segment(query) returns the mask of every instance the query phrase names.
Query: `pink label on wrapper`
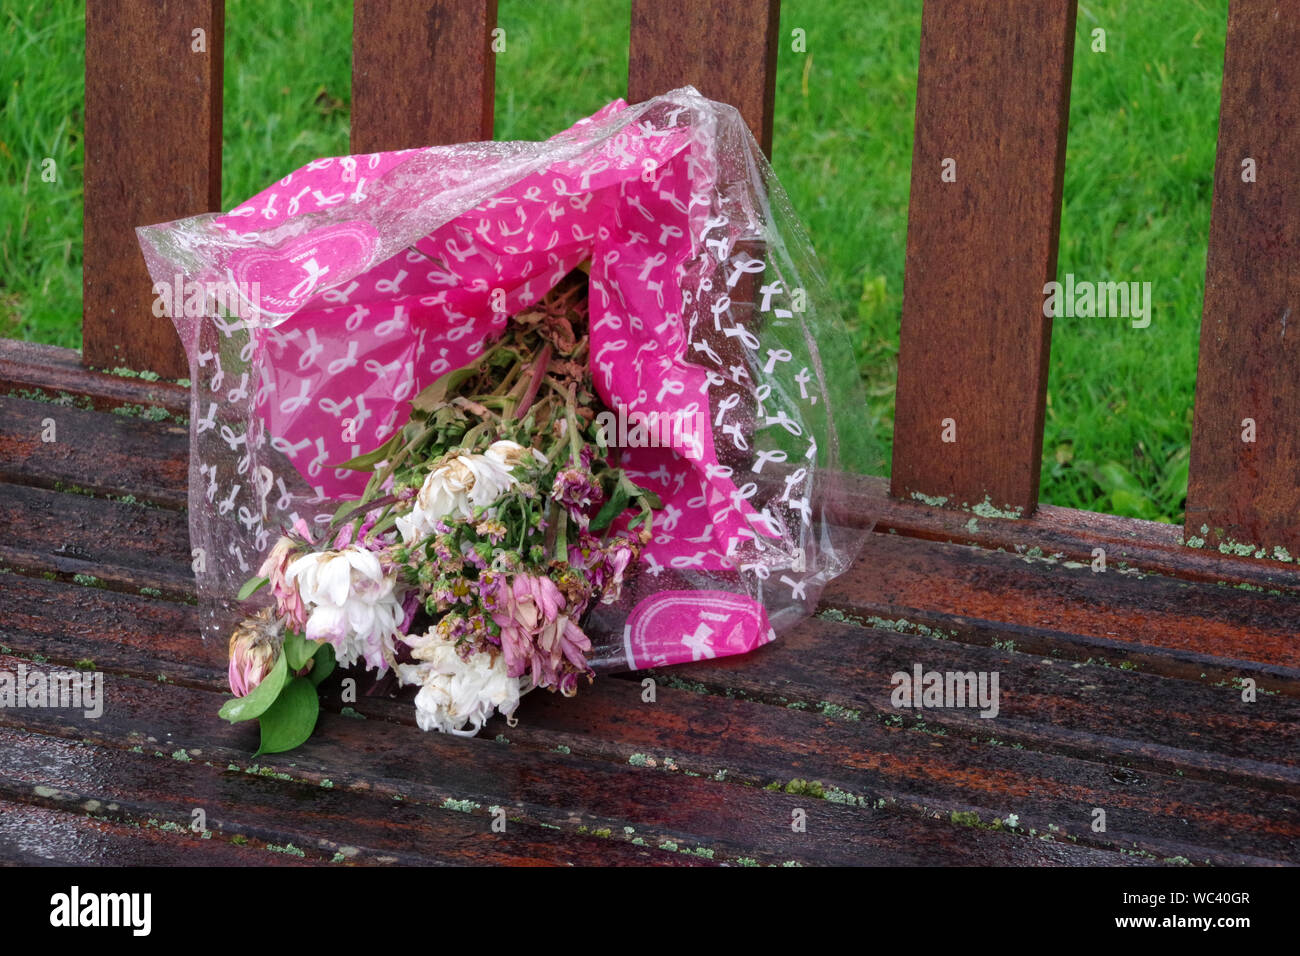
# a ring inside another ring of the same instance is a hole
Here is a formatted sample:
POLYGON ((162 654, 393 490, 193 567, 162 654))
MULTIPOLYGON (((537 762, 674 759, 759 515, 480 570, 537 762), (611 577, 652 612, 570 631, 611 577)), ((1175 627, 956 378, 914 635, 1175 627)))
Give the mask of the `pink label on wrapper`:
POLYGON ((642 600, 628 618, 624 631, 625 650, 631 669, 640 669, 745 653, 776 638, 763 606, 746 595, 722 591, 679 590, 659 593, 642 600))
POLYGON ((369 264, 378 240, 378 232, 368 223, 357 221, 318 229, 273 250, 256 250, 235 252, 228 265, 232 279, 240 289, 250 289, 255 282, 259 288, 257 305, 266 318, 282 318, 296 312, 307 302, 339 281, 340 277, 362 268, 369 264))

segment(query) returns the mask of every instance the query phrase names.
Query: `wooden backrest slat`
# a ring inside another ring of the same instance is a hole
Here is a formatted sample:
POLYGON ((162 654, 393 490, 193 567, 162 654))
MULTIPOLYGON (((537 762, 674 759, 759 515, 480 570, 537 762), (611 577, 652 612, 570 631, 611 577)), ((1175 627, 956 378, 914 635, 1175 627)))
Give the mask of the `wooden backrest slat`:
POLYGON ((627 99, 636 103, 687 84, 695 86, 704 96, 736 106, 766 154, 771 155, 776 60, 779 22, 779 0, 632 0, 627 99))
POLYGON ((923 14, 897 391, 891 493, 900 498, 918 494, 946 499, 949 506, 988 504, 1002 510, 1029 514, 1037 504, 1051 320, 1044 316, 1044 285, 1055 277, 1076 8, 1075 0, 926 0, 923 14), (944 181, 949 168, 956 181, 944 181))
POLYGON ((83 334, 83 363, 93 367, 127 367, 179 378, 189 374, 184 352, 167 318, 154 316, 152 286, 136 238, 134 228, 220 209, 224 0, 86 0, 83 334))
POLYGON ((351 152, 360 153, 493 139, 495 66, 491 43, 497 19, 497 0, 389 0, 385 2, 357 2, 354 7, 353 61, 351 123, 351 152))
POLYGON ((1229 15, 1197 382, 1185 536, 1205 539, 1207 545, 1234 544, 1268 551, 1284 546, 1293 557, 1300 557, 1300 58, 1300 23, 1294 3, 1265 0, 1233 0, 1229 15))

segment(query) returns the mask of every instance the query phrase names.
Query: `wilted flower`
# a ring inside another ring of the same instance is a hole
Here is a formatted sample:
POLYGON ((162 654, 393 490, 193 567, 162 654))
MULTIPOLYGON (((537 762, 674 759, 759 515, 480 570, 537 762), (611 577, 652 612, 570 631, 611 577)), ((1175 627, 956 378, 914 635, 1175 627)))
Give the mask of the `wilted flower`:
POLYGON ((481 522, 475 526, 476 533, 482 537, 486 538, 493 544, 499 544, 506 536, 508 530, 505 524, 495 519, 489 519, 481 522))
POLYGON ((567 508, 570 514, 577 522, 581 528, 586 528, 590 522, 589 509, 603 498, 601 489, 588 469, 571 466, 558 472, 551 491, 552 497, 567 508))
POLYGON ((296 556, 296 543, 289 537, 282 535, 273 547, 260 568, 258 574, 269 579, 270 588, 276 600, 279 611, 288 622, 298 629, 304 628, 306 621, 306 610, 296 587, 287 580, 286 573, 289 565, 296 556))
POLYGON ((233 631, 229 640, 228 676, 230 687, 235 696, 243 697, 252 692, 265 678, 275 664, 283 641, 282 627, 272 608, 264 608, 252 617, 241 622, 233 631))
POLYGON ((421 636, 408 636, 403 640, 413 648, 413 657, 420 663, 398 665, 399 675, 404 683, 421 687, 415 699, 418 726, 423 730, 437 730, 465 736, 476 734, 495 710, 510 719, 518 706, 521 692, 521 680, 508 675, 503 655, 494 650, 478 651, 463 657, 458 653, 456 639, 442 633, 436 628, 421 636))
POLYGON ((636 556, 636 552, 627 543, 619 541, 605 551, 604 571, 606 576, 603 587, 601 602, 607 604, 614 603, 619 599, 625 575, 629 566, 636 556))
POLYGON ((491 616, 501 630, 501 644, 509 676, 522 676, 527 670, 535 686, 562 690, 567 695, 573 694, 578 673, 591 673, 584 656, 591 648, 590 639, 567 613, 565 597, 551 578, 517 573, 510 582, 499 587, 497 593, 499 608, 491 616))
POLYGON ((514 465, 507 463, 505 455, 510 449, 494 454, 493 449, 499 445, 515 443, 498 442, 489 449, 487 454, 460 454, 450 456, 427 476, 409 513, 396 517, 396 526, 405 541, 409 543, 437 532, 437 521, 445 517, 472 518, 476 508, 488 508, 517 483, 510 473, 514 465))
POLYGON ((295 585, 310 609, 304 635, 309 640, 327 640, 333 645, 340 665, 348 666, 363 657, 370 667, 386 670, 385 647, 391 652, 392 640, 406 616, 400 597, 395 592, 395 575, 385 572, 374 552, 354 547, 310 553, 293 561, 287 569, 286 579, 295 585))
POLYGON ((534 463, 542 465, 548 464, 547 458, 540 450, 528 448, 513 441, 503 439, 495 442, 484 452, 485 456, 492 458, 506 467, 511 469, 527 462, 526 456, 531 456, 534 463))

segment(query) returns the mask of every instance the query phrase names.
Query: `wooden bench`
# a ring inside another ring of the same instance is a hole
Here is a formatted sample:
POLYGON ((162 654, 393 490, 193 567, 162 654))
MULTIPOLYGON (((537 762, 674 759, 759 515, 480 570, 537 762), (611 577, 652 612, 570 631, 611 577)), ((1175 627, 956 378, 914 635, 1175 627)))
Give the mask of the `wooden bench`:
MULTIPOLYGON (((176 336, 150 312, 150 290, 131 227, 219 208, 223 4, 218 0, 89 2, 87 19, 84 352, 7 342, 0 349, 0 671, 92 668, 105 674, 106 711, 95 721, 58 709, 0 709, 0 862, 642 864, 1219 864, 1300 862, 1300 645, 1296 637, 1300 544, 1300 333, 1287 337, 1300 241, 1300 23, 1261 0, 1234 0, 1230 20, 1185 528, 1037 504, 1050 324, 1042 312, 1043 283, 1054 278, 1075 18, 1071 0, 928 0, 924 10, 892 479, 861 478, 838 506, 845 517, 878 516, 860 560, 827 591, 816 616, 753 655, 656 672, 656 701, 643 701, 642 675, 598 681, 575 700, 528 696, 512 729, 497 721, 475 740, 418 732, 409 703, 369 697, 344 706, 334 678, 316 736, 300 750, 253 762, 256 729, 215 718, 225 690, 225 648, 198 642, 186 514, 189 403, 176 336), (891 705, 891 674, 924 670, 998 672, 1001 712, 992 720, 967 709, 900 710, 891 705), (158 381, 93 371, 121 367, 160 373, 158 381), (207 55, 188 52, 196 28, 206 30, 207 55), (946 157, 957 159, 958 183, 940 181, 946 157), (1257 182, 1241 181, 1244 157, 1257 161, 1257 182), (1256 421, 1257 442, 1240 441, 1244 418, 1256 421), (940 440, 949 417, 960 440, 940 440)), ((352 149, 357 152, 491 137, 495 0, 404 0, 356 6, 352 149)), ((629 99, 687 84, 738 106, 765 147, 771 143, 778 0, 633 0, 629 99)))

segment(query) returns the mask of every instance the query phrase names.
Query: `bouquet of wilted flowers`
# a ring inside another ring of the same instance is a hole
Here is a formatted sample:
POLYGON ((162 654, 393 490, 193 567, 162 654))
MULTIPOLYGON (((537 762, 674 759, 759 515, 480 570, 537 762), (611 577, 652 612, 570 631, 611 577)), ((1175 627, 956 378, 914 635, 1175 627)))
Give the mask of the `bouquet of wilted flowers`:
POLYGON ((227 720, 261 719, 263 753, 291 749, 310 736, 318 713, 315 686, 338 664, 395 672, 400 684, 414 686, 417 721, 421 729, 473 735, 496 710, 510 721, 523 693, 538 687, 573 696, 580 678, 594 676, 585 655, 592 648, 581 621, 594 604, 614 602, 650 533, 658 498, 628 478, 597 419, 601 406, 591 380, 585 274, 578 271, 551 290, 539 304, 511 318, 504 333, 467 366, 445 374, 410 402, 410 420, 382 446, 343 465, 372 474, 361 499, 343 504, 322 536, 301 523, 281 537, 240 599, 268 584, 275 603, 240 624, 230 637, 229 680, 236 697, 221 710, 227 720))
POLYGON ((139 229, 148 271, 188 353, 191 384, 189 515, 201 634, 230 643, 231 720, 260 719, 263 752, 291 749, 312 733, 319 707, 315 686, 338 665, 361 664, 378 674, 374 691, 413 686, 419 726, 472 735, 495 712, 512 720, 521 694, 538 686, 573 695, 583 677, 751 652, 810 613, 827 581, 846 568, 873 522, 869 514, 835 522, 829 503, 843 498, 842 468, 870 471, 880 464, 862 426, 863 397, 842 325, 825 300, 812 248, 739 112, 686 87, 633 106, 617 101, 544 142, 463 144, 319 159, 289 173, 230 210, 139 229))

